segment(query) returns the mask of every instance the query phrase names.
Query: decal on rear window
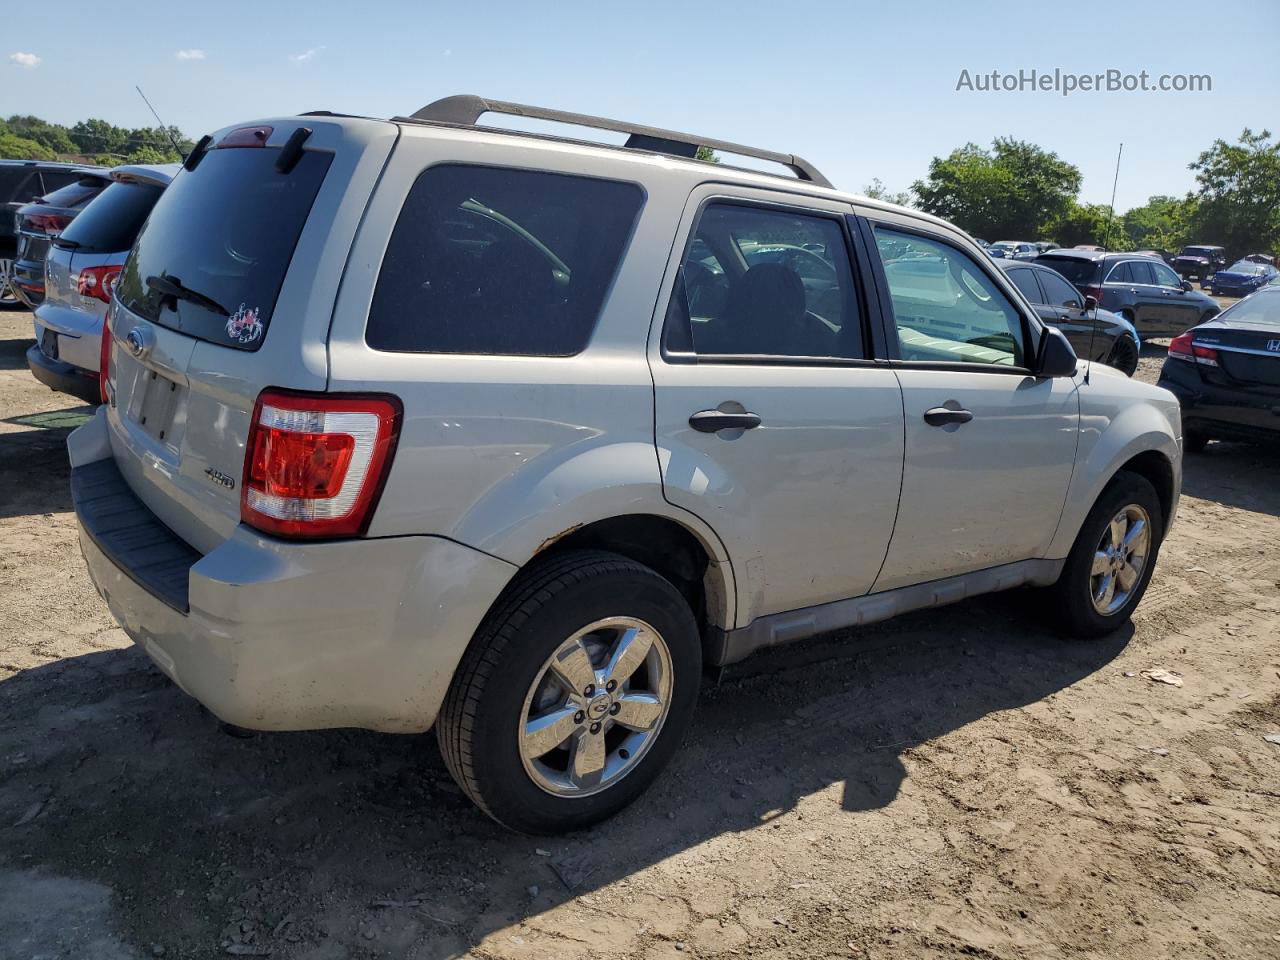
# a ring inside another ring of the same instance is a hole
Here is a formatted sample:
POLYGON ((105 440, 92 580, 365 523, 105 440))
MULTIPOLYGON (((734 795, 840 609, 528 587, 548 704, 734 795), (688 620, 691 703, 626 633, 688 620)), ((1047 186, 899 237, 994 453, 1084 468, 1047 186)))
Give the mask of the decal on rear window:
POLYGON ((259 319, 257 308, 246 309, 245 304, 241 303, 237 310, 229 316, 226 322, 226 332, 228 337, 238 343, 245 344, 253 343, 261 337, 264 328, 259 319))

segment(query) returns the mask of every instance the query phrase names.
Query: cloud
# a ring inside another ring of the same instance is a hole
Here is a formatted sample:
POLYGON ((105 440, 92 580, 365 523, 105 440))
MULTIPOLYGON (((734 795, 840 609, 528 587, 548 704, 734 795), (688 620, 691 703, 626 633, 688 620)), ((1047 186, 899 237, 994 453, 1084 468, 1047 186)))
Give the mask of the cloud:
POLYGON ((290 54, 288 58, 292 62, 296 64, 300 64, 308 61, 312 59, 320 52, 327 48, 323 46, 311 48, 300 54, 290 54))
POLYGON ((40 57, 32 53, 26 52, 15 52, 9 55, 9 60, 22 67, 30 69, 36 67, 42 62, 40 57))
POLYGON ((184 61, 202 60, 206 59, 206 52, 200 49, 182 49, 177 51, 175 55, 177 60, 184 61))

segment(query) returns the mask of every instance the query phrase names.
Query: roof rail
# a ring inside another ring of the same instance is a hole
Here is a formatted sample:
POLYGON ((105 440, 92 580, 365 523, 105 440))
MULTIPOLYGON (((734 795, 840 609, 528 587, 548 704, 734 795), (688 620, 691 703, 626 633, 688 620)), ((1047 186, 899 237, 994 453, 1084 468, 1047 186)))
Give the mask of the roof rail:
POLYGON ((811 164, 800 157, 705 137, 604 118, 509 102, 492 100, 473 95, 456 95, 437 100, 423 107, 406 119, 470 126, 476 126, 478 118, 486 113, 520 116, 624 133, 628 134, 627 147, 692 159, 700 147, 768 161, 787 167, 800 179, 825 187, 832 187, 831 182, 811 164))

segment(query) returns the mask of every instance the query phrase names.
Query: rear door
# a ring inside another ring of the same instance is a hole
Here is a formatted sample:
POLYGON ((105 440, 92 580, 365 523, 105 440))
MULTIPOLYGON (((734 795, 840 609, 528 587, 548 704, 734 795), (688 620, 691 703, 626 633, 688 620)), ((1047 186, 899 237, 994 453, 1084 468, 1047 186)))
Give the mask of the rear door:
POLYGON ((1152 262, 1150 266, 1164 301, 1164 313, 1165 331, 1167 335, 1177 335, 1198 324, 1203 306, 1199 298, 1182 288, 1181 278, 1165 264, 1152 262))
POLYGON ((108 415, 116 461, 129 486, 168 527, 203 553, 226 539, 240 521, 239 497, 250 418, 257 396, 267 386, 323 391, 327 383, 326 337, 335 295, 357 224, 395 138, 396 126, 384 122, 292 118, 218 132, 192 170, 181 171, 157 202, 124 267, 109 316, 112 336, 108 415), (284 144, 304 123, 309 132, 297 157, 284 159, 284 144))
POLYGON ((1079 427, 1078 377, 1038 378, 1029 372, 1041 332, 1022 313, 1002 276, 961 237, 911 218, 869 211, 868 230, 878 256, 876 273, 894 368, 902 386, 905 417, 905 461, 900 504, 889 550, 875 588, 876 592, 1043 556, 1057 527, 1073 466, 1079 427))
POLYGON ((884 558, 896 515, 903 453, 901 392, 893 371, 873 358, 866 303, 847 204, 736 187, 706 185, 691 194, 659 302, 661 335, 651 339, 649 359, 655 386, 657 446, 666 499, 704 519, 725 542, 739 585, 739 626, 759 616, 867 594, 884 558), (758 256, 761 249, 782 253, 758 256))
POLYGON ((1102 359, 1110 352, 1111 342, 1107 336, 1100 338, 1095 335, 1096 329, 1104 326, 1092 313, 1084 309, 1084 296, 1073 286, 1052 270, 1041 268, 1036 271, 1045 299, 1044 312, 1038 312, 1041 317, 1061 329, 1067 336, 1079 357, 1096 360, 1102 359))

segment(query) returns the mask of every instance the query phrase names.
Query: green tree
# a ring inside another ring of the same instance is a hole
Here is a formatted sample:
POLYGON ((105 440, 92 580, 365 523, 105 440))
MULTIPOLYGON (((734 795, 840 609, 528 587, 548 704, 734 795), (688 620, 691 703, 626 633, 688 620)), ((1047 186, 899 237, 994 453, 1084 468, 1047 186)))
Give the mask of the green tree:
POLYGON ((1190 242, 1191 220, 1197 205, 1193 199, 1158 195, 1149 198, 1146 204, 1131 209, 1123 216, 1123 227, 1128 246, 1132 249, 1157 249, 1175 251, 1190 242))
POLYGON ((1128 245, 1121 220, 1113 216, 1109 205, 1088 203, 1082 204, 1072 200, 1064 213, 1047 225, 1047 232, 1055 242, 1064 247, 1070 247, 1082 244, 1100 245, 1109 250, 1123 249, 1128 245))
POLYGON ((1255 133, 1246 127, 1235 145, 1219 139, 1188 166, 1195 172, 1198 184, 1196 209, 1190 219, 1193 242, 1220 244, 1227 247, 1231 258, 1257 252, 1273 253, 1280 250, 1280 142, 1272 142, 1270 132, 1265 130, 1255 133))
POLYGON ((711 148, 699 145, 696 150, 695 159, 706 162, 715 163, 719 163, 720 159, 711 148))
POLYGON ((1082 181, 1078 168, 1035 145, 1010 138, 995 138, 990 151, 970 142, 944 158, 936 157, 931 160, 927 177, 911 185, 921 209, 952 221, 975 236, 994 238, 1034 238, 1068 214, 1082 181))
POLYGON ((79 152, 86 155, 105 153, 112 154, 124 154, 129 132, 100 119, 87 119, 76 123, 68 132, 70 138, 79 152))
POLYGON ((67 133, 66 128, 58 124, 53 124, 34 116, 13 115, 4 124, 9 132, 19 137, 37 142, 56 154, 74 152, 76 148, 67 133))
POLYGON ((863 195, 869 198, 904 206, 912 206, 912 198, 909 191, 895 193, 888 190, 877 176, 872 182, 863 189, 863 195))
POLYGON ((143 146, 134 149, 127 157, 124 162, 131 164, 159 164, 180 162, 181 158, 173 151, 172 147, 165 149, 159 149, 154 146, 143 146))
POLYGON ((6 130, 0 132, 0 158, 7 159, 40 160, 54 160, 58 157, 52 150, 37 141, 18 136, 6 130))

